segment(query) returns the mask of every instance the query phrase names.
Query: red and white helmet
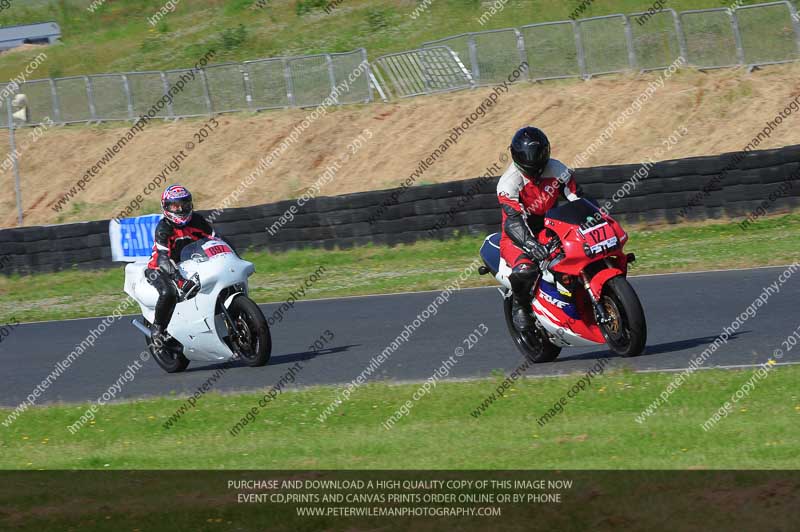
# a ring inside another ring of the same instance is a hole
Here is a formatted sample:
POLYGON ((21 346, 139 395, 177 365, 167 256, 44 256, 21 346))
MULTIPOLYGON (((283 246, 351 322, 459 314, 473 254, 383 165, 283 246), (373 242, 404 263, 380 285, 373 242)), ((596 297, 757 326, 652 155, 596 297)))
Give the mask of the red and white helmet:
POLYGON ((184 226, 191 220, 193 209, 192 195, 186 188, 180 185, 171 185, 163 192, 161 201, 162 209, 164 216, 178 226, 184 226))

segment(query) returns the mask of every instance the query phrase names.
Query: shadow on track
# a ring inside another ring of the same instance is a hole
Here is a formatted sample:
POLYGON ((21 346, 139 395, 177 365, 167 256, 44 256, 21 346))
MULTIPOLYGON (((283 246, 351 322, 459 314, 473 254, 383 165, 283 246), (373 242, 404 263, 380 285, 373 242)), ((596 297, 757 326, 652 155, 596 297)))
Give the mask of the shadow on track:
MULTIPOLYGON (((324 349, 316 352, 310 351, 286 354, 282 355, 272 356, 269 362, 265 367, 269 367, 309 360, 324 355, 343 352, 355 347, 359 347, 362 344, 353 344, 343 346, 324 349)), ((239 360, 226 363, 226 362, 194 367, 190 366, 184 373, 189 373, 199 371, 212 371, 219 368, 235 369, 238 368, 246 368, 249 370, 260 369, 249 367, 239 360)))
MULTIPOLYGON (((674 352, 678 351, 691 349, 702 346, 704 349, 716 340, 718 336, 706 336, 664 343, 653 345, 647 345, 641 357, 674 352)), ((600 350, 568 357, 560 357, 552 363, 565 362, 579 360, 610 358, 624 358, 615 354, 608 350, 600 350)), ((742 334, 746 334, 752 331, 740 331, 731 335, 728 341, 734 340, 742 334)), ((696 354, 699 355, 702 350, 696 354)))

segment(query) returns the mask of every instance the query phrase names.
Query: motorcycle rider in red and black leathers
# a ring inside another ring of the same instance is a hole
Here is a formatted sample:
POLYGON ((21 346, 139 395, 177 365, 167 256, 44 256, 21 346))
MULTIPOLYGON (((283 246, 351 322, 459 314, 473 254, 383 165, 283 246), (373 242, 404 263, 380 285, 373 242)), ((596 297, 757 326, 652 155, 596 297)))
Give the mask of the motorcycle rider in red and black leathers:
POLYGON ((557 204, 560 193, 571 202, 578 199, 579 191, 571 169, 559 161, 550 158, 550 143, 545 134, 536 127, 524 127, 516 132, 511 142, 510 149, 513 162, 499 180, 497 188, 498 197, 502 210, 502 233, 500 245, 501 256, 512 270, 509 279, 512 290, 512 318, 514 326, 520 331, 531 330, 535 325, 532 313, 532 290, 539 273, 538 262, 547 258, 547 248, 538 242, 536 236, 544 226, 544 214, 557 204))
POLYGON ((186 245, 198 240, 216 236, 211 224, 198 213, 193 213, 192 194, 181 185, 171 185, 162 194, 162 209, 164 217, 157 224, 152 255, 145 273, 150 284, 156 288, 159 294, 155 309, 155 315, 151 329, 153 339, 163 339, 177 302, 179 285, 183 285, 185 281, 181 276, 176 266, 182 250, 186 245))

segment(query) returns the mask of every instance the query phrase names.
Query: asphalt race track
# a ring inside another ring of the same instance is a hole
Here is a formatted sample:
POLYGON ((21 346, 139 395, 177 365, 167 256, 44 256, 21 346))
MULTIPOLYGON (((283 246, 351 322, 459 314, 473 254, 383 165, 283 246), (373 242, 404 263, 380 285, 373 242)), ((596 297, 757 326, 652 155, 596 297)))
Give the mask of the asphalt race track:
MULTIPOLYGON (((304 367, 297 376, 296 386, 342 383, 352 380, 437 296, 435 292, 403 294, 298 302, 283 321, 272 326, 273 347, 271 363, 263 368, 231 367, 214 386, 215 391, 251 390, 273 386, 295 361, 304 367), (327 329, 335 334, 329 348, 313 355, 307 347, 327 329)), ((645 354, 634 359, 613 358, 611 367, 628 367, 639 370, 683 368, 736 319, 785 268, 772 268, 635 277, 631 280, 644 306, 648 323, 648 345, 645 354)), ((497 369, 510 371, 523 361, 507 334, 499 293, 493 288, 460 290, 430 318, 379 369, 375 378, 395 381, 426 380, 481 322, 490 330, 452 369, 449 379, 487 376, 497 369)), ((0 345, 3 370, 0 405, 16 407, 101 320, 96 318, 20 325, 0 345)), ((144 349, 143 337, 126 318, 116 323, 47 389, 36 404, 97 400, 144 349)), ((800 274, 794 274, 742 328, 706 362, 706 367, 763 364, 800 323, 800 274)), ((191 393, 208 378, 215 366, 193 362, 184 374, 168 375, 150 359, 131 382, 125 384, 118 398, 191 393)), ((604 348, 564 349, 557 361, 529 368, 527 375, 547 375, 578 372, 609 354, 604 348)), ((785 354, 781 362, 800 362, 800 347, 785 354)), ((271 304, 261 306, 267 316, 279 305, 271 304)))

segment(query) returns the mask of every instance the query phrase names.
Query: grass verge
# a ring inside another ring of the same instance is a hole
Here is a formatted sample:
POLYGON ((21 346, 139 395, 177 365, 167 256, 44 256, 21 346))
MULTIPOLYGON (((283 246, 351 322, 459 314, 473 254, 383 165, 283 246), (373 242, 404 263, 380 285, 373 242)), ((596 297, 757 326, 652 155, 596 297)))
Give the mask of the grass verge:
MULTIPOLYGON (((320 279, 305 291, 304 299, 438 289, 476 257, 482 240, 481 236, 464 236, 446 241, 422 241, 411 245, 389 246, 369 246, 345 250, 328 251, 309 249, 281 253, 249 252, 243 255, 255 264, 257 273, 250 278, 252 294, 259 303, 283 301, 321 266, 326 268, 320 279)), ((625 249, 638 255, 631 271, 632 275, 641 274, 787 264, 800 259, 795 243, 800 235, 800 213, 763 219, 743 232, 733 221, 650 228, 627 227, 631 237, 625 249)), ((12 317, 20 321, 53 320, 110 314, 123 299, 124 269, 120 267, 98 271, 73 271, 25 276, 0 277, 0 306, 13 310, 12 317)), ((488 286, 494 283, 493 278, 476 276, 464 286, 488 286)))
MULTIPOLYGON (((66 429, 85 411, 87 404, 33 407, 1 434, 0 468, 7 469, 469 469, 797 469, 796 443, 800 437, 800 400, 796 385, 800 375, 799 366, 778 366, 735 405, 733 412, 706 433, 700 426, 753 375, 753 370, 702 370, 690 376, 659 411, 640 425, 634 419, 672 380, 675 374, 614 371, 595 377, 588 388, 568 400, 562 412, 542 427, 536 421, 579 380, 579 375, 519 380, 478 418, 471 414, 497 387, 503 377, 462 382, 441 382, 388 431, 381 424, 415 394, 419 384, 390 385, 378 382, 361 387, 322 424, 317 418, 336 394, 332 387, 316 387, 280 394, 236 437, 228 431, 263 395, 259 393, 228 395, 209 393, 168 430, 164 425, 184 400, 176 398, 149 399, 100 407, 95 421, 72 435, 66 429)), ((3 420, 10 410, 0 410, 3 420)))

